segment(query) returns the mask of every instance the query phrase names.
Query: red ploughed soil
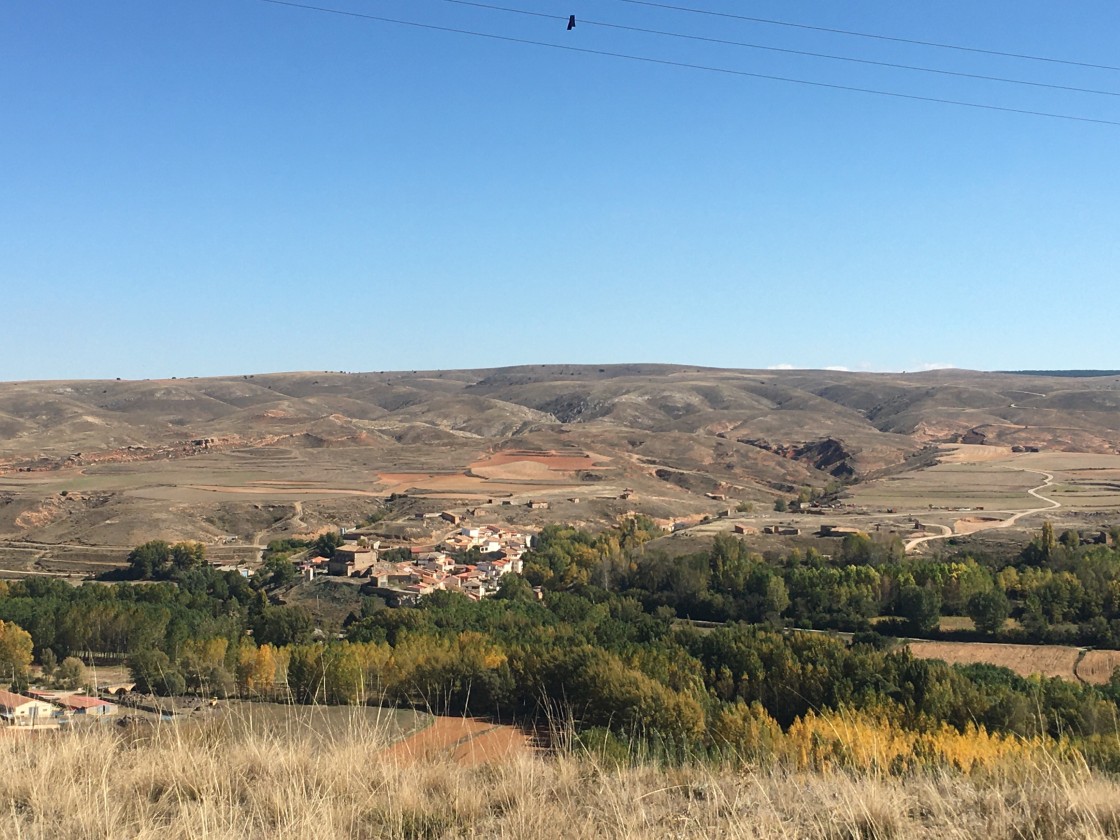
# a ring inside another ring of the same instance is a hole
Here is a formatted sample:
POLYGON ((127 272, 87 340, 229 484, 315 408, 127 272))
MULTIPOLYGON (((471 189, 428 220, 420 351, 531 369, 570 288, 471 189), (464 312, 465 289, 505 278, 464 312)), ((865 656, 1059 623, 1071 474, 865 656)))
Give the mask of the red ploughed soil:
POLYGON ((406 763, 447 758, 462 766, 473 766, 533 752, 532 738, 517 728, 469 718, 436 717, 431 725, 395 744, 386 751, 389 756, 406 763))

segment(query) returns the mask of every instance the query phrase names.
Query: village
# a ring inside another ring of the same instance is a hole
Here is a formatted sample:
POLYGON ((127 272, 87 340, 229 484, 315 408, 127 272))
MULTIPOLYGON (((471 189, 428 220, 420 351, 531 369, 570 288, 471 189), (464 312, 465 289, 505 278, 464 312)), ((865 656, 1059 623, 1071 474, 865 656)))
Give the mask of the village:
POLYGON ((356 532, 342 532, 343 543, 335 548, 330 557, 308 557, 298 567, 308 581, 321 574, 360 580, 393 605, 414 603, 419 598, 437 591, 454 591, 476 601, 495 593, 503 575, 510 573, 520 574, 523 567, 522 557, 531 546, 533 535, 495 525, 462 527, 435 544, 383 550, 380 542, 356 532), (390 553, 397 558, 407 550, 408 559, 388 560, 390 553))

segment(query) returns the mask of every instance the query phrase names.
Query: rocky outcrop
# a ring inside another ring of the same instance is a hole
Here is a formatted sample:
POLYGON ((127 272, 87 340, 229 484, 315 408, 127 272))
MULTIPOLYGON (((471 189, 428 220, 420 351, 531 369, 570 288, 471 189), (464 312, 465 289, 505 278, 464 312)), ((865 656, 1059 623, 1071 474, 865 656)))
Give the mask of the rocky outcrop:
POLYGON ((788 459, 807 463, 816 469, 838 478, 846 478, 855 475, 855 469, 851 463, 853 454, 847 450, 842 442, 834 438, 829 437, 820 440, 802 443, 773 443, 760 439, 739 438, 737 442, 755 447, 788 459))

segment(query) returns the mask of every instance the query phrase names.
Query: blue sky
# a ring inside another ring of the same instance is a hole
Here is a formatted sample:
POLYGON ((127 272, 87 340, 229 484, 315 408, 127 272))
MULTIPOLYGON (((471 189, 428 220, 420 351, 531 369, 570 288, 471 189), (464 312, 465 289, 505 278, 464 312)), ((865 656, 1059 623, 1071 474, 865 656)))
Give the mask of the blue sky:
MULTIPOLYGON (((374 370, 646 361, 756 368, 779 366, 898 370, 944 365, 982 369, 1119 367, 1113 308, 1120 271, 1120 126, 1062 120, 807 86, 423 29, 251 0, 16 2, 0 4, 0 265, 5 323, 0 379, 192 376, 288 370, 374 370)), ((586 21, 567 33, 564 22, 434 0, 317 0, 312 5, 566 46, 843 85, 1120 122, 1120 98, 825 60, 597 26, 595 22, 1120 93, 1120 72, 903 44, 696 14, 621 0, 495 0, 492 4, 586 21)), ((670 5, 1100 64, 1120 64, 1120 4, 1108 2, 742 2, 738 0, 665 0, 670 5)))

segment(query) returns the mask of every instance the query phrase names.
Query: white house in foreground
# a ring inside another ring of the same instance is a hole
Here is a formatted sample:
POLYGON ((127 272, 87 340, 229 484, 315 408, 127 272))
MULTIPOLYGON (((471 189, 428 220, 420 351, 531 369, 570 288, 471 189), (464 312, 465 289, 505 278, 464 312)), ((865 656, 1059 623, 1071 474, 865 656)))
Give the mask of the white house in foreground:
POLYGON ((0 690, 0 720, 10 725, 33 726, 37 723, 46 723, 54 717, 57 711, 55 707, 49 703, 9 692, 4 690, 0 690))

